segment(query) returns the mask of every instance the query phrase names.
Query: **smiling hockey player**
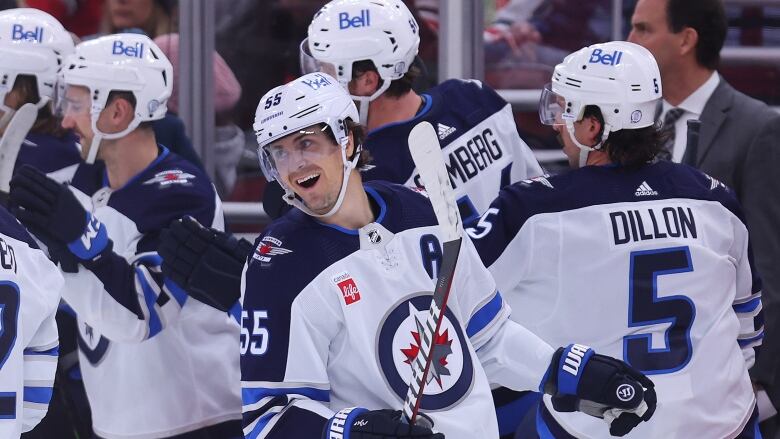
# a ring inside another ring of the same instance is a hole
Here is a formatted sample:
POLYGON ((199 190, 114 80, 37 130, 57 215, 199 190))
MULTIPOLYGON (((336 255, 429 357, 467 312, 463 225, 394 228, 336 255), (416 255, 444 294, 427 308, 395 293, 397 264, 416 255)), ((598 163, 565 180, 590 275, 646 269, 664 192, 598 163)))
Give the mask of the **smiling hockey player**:
POLYGON ((418 191, 390 183, 374 181, 364 184, 359 171, 367 162, 356 106, 333 77, 315 72, 269 91, 260 101, 254 125, 260 148, 261 165, 269 179, 278 179, 294 209, 271 224, 255 243, 255 250, 247 262, 243 282, 242 378, 245 434, 247 438, 333 437, 396 437, 437 438, 436 430, 451 438, 498 437, 498 428, 488 383, 497 383, 519 390, 539 389, 554 396, 558 409, 569 411, 580 409, 612 420, 610 430, 619 436, 650 417, 656 405, 652 382, 620 361, 596 354, 585 346, 571 345, 556 351, 524 328, 507 319, 510 311, 468 239, 464 239, 442 328, 435 337, 438 351, 421 405, 422 412, 433 421, 433 428, 403 424, 394 408, 400 408, 411 374, 410 362, 418 355, 420 330, 417 324, 428 311, 435 278, 442 265, 441 232, 428 199, 418 191))

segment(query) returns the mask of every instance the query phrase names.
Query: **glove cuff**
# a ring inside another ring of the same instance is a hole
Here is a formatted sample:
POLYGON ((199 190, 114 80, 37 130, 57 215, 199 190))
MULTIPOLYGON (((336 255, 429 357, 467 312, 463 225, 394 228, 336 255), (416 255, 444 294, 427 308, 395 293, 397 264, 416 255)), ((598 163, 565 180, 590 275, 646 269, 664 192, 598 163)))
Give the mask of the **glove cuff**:
POLYGON ((75 240, 67 244, 68 249, 81 260, 90 260, 94 258, 104 251, 108 247, 109 241, 106 227, 89 212, 87 210, 86 215, 86 227, 82 236, 75 240))
POLYGON ((553 356, 551 363, 540 385, 540 391, 552 395, 577 395, 577 389, 584 372, 585 366, 591 357, 595 354, 594 350, 587 346, 578 344, 571 344, 566 347, 558 349, 553 356))
POLYGON ((327 421, 323 435, 323 439, 334 439, 338 438, 343 439, 350 439, 350 434, 351 426, 356 417, 369 411, 367 409, 360 407, 343 408, 327 421))

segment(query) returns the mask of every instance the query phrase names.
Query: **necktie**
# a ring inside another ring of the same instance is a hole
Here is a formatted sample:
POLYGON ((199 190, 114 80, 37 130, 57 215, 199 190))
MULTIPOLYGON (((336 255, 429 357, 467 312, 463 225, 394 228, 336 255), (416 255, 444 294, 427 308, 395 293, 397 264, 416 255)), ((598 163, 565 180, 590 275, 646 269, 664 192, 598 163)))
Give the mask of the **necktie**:
POLYGON ((675 124, 685 112, 685 110, 680 108, 672 108, 665 114, 661 132, 666 136, 668 136, 666 141, 662 150, 658 155, 657 158, 663 160, 672 160, 672 156, 673 152, 676 135, 675 124))

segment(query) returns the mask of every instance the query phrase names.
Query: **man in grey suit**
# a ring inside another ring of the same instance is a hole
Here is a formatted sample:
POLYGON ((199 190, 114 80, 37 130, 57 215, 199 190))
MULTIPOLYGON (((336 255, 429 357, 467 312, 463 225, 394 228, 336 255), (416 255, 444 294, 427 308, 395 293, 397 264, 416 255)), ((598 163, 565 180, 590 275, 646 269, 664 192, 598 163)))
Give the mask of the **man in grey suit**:
MULTIPOLYGON (((727 23, 722 0, 639 0, 632 18, 632 30, 628 39, 649 49, 657 59, 661 72, 664 99, 661 117, 671 137, 667 144, 668 157, 675 161, 689 164, 720 180, 734 190, 745 212, 757 268, 763 279, 763 304, 766 317, 766 339, 751 374, 756 385, 761 419, 770 417, 780 405, 780 249, 780 115, 761 102, 736 91, 716 71, 727 30, 727 23), (696 150, 686 151, 686 121, 690 119, 701 119, 700 141, 696 150)), ((774 430, 778 416, 763 425, 774 430)))

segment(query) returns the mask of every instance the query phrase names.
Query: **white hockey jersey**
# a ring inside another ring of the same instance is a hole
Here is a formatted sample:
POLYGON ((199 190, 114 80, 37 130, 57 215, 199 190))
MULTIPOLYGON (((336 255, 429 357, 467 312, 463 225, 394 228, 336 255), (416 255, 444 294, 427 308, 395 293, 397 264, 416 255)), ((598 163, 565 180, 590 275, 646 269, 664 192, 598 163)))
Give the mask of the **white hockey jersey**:
POLYGON ((4 208, 0 207, 0 438, 19 438, 22 432, 31 430, 46 414, 51 397, 58 356, 58 338, 55 315, 63 282, 61 274, 40 249, 24 228, 4 208))
MULTIPOLYGON (((242 378, 244 433, 247 438, 299 438, 320 437, 326 420, 341 408, 359 406, 371 409, 400 408, 411 376, 410 361, 419 353, 418 323, 425 320, 442 255, 440 231, 428 200, 410 188, 372 180, 364 188, 379 210, 376 221, 356 231, 320 223, 296 209, 272 223, 256 242, 256 248, 245 268, 243 281, 242 378)), ((421 405, 423 411, 435 421, 435 430, 445 433, 448 439, 498 437, 498 430, 489 385, 492 381, 518 390, 537 389, 552 357, 553 349, 522 327, 508 320, 509 310, 467 237, 463 242, 442 328, 436 338, 436 344, 447 346, 434 361, 421 405)))
POLYGON ((81 262, 77 273, 64 273, 65 283, 63 298, 77 313, 79 329, 78 341, 81 370, 92 413, 94 430, 99 436, 109 439, 151 439, 171 436, 227 421, 240 419, 240 384, 237 313, 233 317, 193 299, 161 275, 159 257, 156 252, 160 231, 178 218, 188 214, 203 224, 222 229, 223 225, 221 204, 208 177, 188 162, 162 147, 158 158, 124 186, 114 191, 109 189, 103 166, 79 165, 71 182, 71 189, 87 210, 103 223, 113 244, 113 251, 94 260, 81 262))
POLYGON ((422 186, 408 147, 408 134, 419 122, 428 121, 436 128, 446 165, 462 217, 466 220, 478 217, 496 197, 500 188, 508 184, 541 175, 542 171, 534 155, 526 143, 519 137, 511 107, 495 91, 475 80, 448 80, 424 93, 425 104, 420 112, 412 119, 379 127, 369 132, 364 145, 373 156, 372 167, 364 173, 365 180, 384 180, 412 187, 422 186))
MULTIPOLYGON (((603 354, 622 359, 650 377, 656 385, 658 405, 652 420, 636 427, 625 438, 732 438, 743 430, 756 404, 747 370, 753 364, 753 347, 763 338, 760 285, 750 263, 747 232, 738 203, 727 187, 688 166, 661 162, 633 170, 612 166, 589 166, 563 175, 516 184, 505 188, 484 215, 467 230, 513 310, 513 318, 554 346, 573 338, 603 354)), ((555 437, 604 438, 603 421, 578 413, 555 413, 547 396, 546 409, 553 414, 550 430, 567 432, 555 437)))

